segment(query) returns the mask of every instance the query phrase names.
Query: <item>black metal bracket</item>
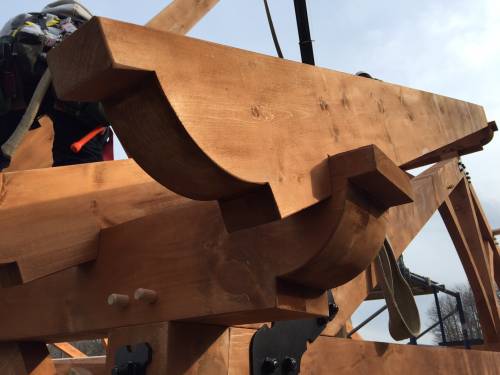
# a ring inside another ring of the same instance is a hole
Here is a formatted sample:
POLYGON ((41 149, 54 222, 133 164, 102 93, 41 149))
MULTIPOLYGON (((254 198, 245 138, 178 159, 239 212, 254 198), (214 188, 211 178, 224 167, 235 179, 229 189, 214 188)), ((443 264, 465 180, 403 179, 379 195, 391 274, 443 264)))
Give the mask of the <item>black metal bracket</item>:
POLYGON ((307 343, 313 342, 323 331, 326 327, 329 321, 332 321, 338 311, 338 308, 334 301, 332 292, 328 290, 329 318, 323 318, 274 322, 270 328, 266 325, 260 328, 254 335, 251 342, 250 351, 250 360, 252 375, 294 375, 299 374, 302 356, 307 349, 307 343))
POLYGON ((152 360, 152 349, 150 345, 146 343, 142 343, 133 346, 129 345, 121 347, 117 350, 115 357, 115 366, 112 370, 112 375, 146 375, 147 368, 152 360))

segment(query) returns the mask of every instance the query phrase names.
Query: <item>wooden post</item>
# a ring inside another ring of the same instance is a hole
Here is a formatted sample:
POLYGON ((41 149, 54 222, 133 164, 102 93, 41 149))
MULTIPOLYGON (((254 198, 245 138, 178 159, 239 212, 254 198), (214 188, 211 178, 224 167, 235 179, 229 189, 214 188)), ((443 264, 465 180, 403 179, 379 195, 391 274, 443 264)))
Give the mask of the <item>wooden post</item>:
POLYGON ((155 374, 189 375, 202 374, 228 374, 229 330, 225 327, 185 323, 174 323, 170 322, 141 326, 118 328, 109 332, 109 343, 107 351, 106 374, 110 373, 115 364, 115 354, 119 348, 128 345, 134 345, 142 343, 148 343, 152 349, 152 361, 148 368, 148 373, 155 374))
POLYGON ((456 248, 474 294, 484 338, 486 343, 494 343, 500 341, 500 314, 494 285, 488 260, 485 253, 484 243, 481 238, 476 215, 466 181, 462 181, 452 193, 439 210, 456 248))

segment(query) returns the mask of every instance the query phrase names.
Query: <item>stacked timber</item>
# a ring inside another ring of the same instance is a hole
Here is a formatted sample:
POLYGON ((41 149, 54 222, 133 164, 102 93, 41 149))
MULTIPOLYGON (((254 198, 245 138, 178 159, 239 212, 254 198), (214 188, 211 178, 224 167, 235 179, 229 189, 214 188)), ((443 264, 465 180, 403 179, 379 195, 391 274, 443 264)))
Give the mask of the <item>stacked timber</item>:
POLYGON ((15 363, 25 367, 19 374, 30 373, 25 357, 43 363, 47 362, 42 343, 66 339, 110 336, 107 360, 91 363, 110 372, 118 360, 119 347, 147 342, 155 353, 148 370, 153 374, 174 373, 249 374, 248 352, 254 329, 264 322, 312 318, 333 318, 302 359, 303 373, 329 373, 333 367, 341 374, 347 367, 369 372, 398 369, 412 361, 410 373, 429 371, 428 361, 441 361, 458 373, 472 373, 473 365, 492 375, 500 363, 499 353, 450 351, 425 348, 402 348, 333 338, 379 281, 371 265, 386 240, 397 259, 434 212, 441 210, 475 291, 489 349, 500 341, 500 318, 494 297, 494 278, 499 276, 498 250, 478 201, 457 165, 457 156, 479 150, 493 137, 494 125, 488 124, 482 107, 426 92, 278 59, 108 19, 94 18, 49 55, 49 62, 58 96, 63 100, 101 101, 121 141, 134 160, 1 174, 0 213, 2 243, 0 249, 0 327, 0 366, 12 372, 15 363), (436 162, 433 166, 414 178, 405 170, 436 162), (328 291, 332 289, 338 311, 334 317, 329 314, 328 291), (318 360, 337 350, 341 361, 318 360))

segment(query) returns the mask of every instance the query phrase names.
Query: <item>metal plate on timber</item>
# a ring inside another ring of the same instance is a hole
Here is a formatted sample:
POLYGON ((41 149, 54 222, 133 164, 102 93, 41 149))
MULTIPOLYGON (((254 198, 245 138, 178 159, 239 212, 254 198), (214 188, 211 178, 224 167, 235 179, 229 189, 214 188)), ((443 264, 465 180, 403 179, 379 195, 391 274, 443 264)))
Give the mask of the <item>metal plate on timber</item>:
POLYGON ((115 366, 112 370, 112 375, 147 375, 147 368, 152 360, 152 349, 150 345, 145 343, 134 345, 127 345, 119 348, 116 353, 115 366))
POLYGON ((339 310, 334 301, 332 292, 328 290, 329 318, 322 318, 301 320, 279 321, 273 323, 270 329, 266 324, 256 332, 252 339, 250 350, 251 371, 252 375, 295 375, 300 373, 300 367, 302 356, 307 349, 307 343, 313 342, 323 331, 339 310))

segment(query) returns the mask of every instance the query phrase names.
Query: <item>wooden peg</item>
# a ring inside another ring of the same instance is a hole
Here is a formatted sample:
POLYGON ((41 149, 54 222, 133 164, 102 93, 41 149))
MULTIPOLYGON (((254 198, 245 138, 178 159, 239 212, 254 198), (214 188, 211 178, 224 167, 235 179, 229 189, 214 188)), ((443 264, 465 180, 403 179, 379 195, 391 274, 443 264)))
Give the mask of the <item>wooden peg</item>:
POLYGON ((140 288, 135 291, 134 296, 135 299, 141 301, 151 304, 155 303, 157 301, 158 297, 157 292, 147 289, 140 288))
POLYGON ((113 306, 115 306, 123 308, 127 307, 130 301, 130 300, 128 295, 116 294, 110 294, 107 299, 108 305, 113 306))

